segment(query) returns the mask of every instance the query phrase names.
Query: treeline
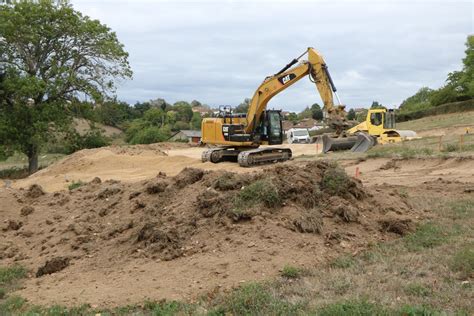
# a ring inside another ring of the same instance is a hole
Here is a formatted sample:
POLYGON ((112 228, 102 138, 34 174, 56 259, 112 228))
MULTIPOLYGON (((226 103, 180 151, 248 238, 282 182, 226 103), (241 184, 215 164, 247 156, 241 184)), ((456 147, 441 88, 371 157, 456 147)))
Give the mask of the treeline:
POLYGON ((133 144, 146 144, 165 141, 171 137, 173 132, 181 130, 200 130, 202 118, 212 114, 211 109, 206 105, 194 100, 190 103, 184 101, 180 101, 173 104, 168 103, 163 99, 157 99, 151 101, 129 105, 128 103, 115 100, 111 100, 100 104, 94 104, 87 102, 75 102, 70 105, 70 110, 74 116, 83 118, 88 120, 106 125, 113 126, 125 131, 127 142, 133 144))
MULTIPOLYGON (((454 104, 460 101, 472 100, 474 96, 474 36, 470 35, 467 39, 466 45, 467 49, 465 51, 466 55, 463 59, 463 69, 460 71, 454 71, 448 74, 445 84, 438 89, 432 89, 428 87, 423 87, 414 95, 403 101, 400 106, 398 116, 399 120, 404 120, 413 119, 439 112, 448 111, 448 110, 439 111, 432 109, 444 104, 454 104)), ((462 106, 458 108, 462 110, 467 106, 462 106)))

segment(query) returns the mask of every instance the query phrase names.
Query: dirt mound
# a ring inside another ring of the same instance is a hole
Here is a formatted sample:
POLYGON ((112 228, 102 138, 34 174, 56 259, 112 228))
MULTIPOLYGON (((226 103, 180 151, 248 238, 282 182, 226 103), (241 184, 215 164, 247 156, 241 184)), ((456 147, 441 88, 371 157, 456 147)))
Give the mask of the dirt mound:
MULTIPOLYGON (((9 189, 0 193, 10 207, 0 206, 0 213, 6 221, 0 234, 0 263, 20 262, 42 275, 41 283, 30 282, 22 295, 39 299, 39 295, 30 295, 40 288, 46 297, 55 297, 55 302, 78 303, 76 293, 68 288, 79 288, 99 279, 103 286, 122 287, 125 283, 112 286, 112 275, 128 284, 131 278, 143 287, 143 278, 149 278, 149 274, 159 268, 162 285, 156 295, 173 298, 172 291, 193 295, 197 293, 192 286, 198 279, 204 290, 217 285, 232 286, 243 278, 260 278, 277 271, 286 261, 309 266, 317 260, 334 257, 339 252, 355 251, 370 242, 397 236, 406 230, 404 222, 394 223, 397 217, 406 216, 413 211, 407 206, 400 207, 390 201, 398 194, 395 190, 378 193, 378 199, 356 179, 348 177, 339 167, 326 162, 318 161, 300 165, 284 164, 267 167, 260 172, 243 174, 187 168, 172 178, 162 173, 152 179, 131 184, 118 181, 96 179, 68 192, 34 194, 34 199, 22 198, 32 191, 9 189), (61 281, 64 287, 51 285, 65 278, 76 286, 61 281), (126 267, 138 265, 143 268, 138 271, 126 267), (390 221, 381 220, 390 211, 390 221), (78 280, 73 274, 85 274, 78 280), (248 264, 254 267, 247 271, 248 264)), ((108 292, 102 288, 79 297, 89 303, 108 292)), ((136 295, 150 293, 138 290, 136 295)), ((117 298, 113 302, 124 303, 117 298)))

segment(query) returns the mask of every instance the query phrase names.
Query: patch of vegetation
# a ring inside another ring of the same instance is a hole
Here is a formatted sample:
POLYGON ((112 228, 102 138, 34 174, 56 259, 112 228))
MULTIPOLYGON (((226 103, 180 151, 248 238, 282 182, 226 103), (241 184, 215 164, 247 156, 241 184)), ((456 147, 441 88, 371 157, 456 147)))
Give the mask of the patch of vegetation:
POLYGON ((432 290, 426 286, 422 284, 416 283, 412 283, 408 285, 407 285, 404 290, 407 295, 422 297, 426 297, 432 294, 432 290))
POLYGON ((4 298, 5 298, 6 294, 6 290, 4 288, 0 288, 0 300, 4 298))
POLYGON ((321 316, 338 316, 342 315, 349 316, 358 316, 385 315, 390 315, 389 311, 382 306, 378 304, 369 302, 364 299, 360 300, 352 300, 336 303, 329 304, 319 309, 317 314, 321 316))
POLYGON ((285 265, 281 273, 281 276, 290 279, 294 279, 298 278, 302 276, 302 271, 300 268, 288 265, 285 265))
POLYGON ((462 219, 473 218, 474 212, 474 200, 468 199, 464 200, 459 200, 449 204, 448 206, 449 206, 454 214, 454 219, 462 219))
POLYGON ((214 308, 210 311, 209 315, 299 315, 303 310, 303 304, 291 303, 275 296, 266 285, 257 283, 250 283, 239 288, 232 292, 229 296, 221 297, 214 308))
POLYGON ((474 244, 470 244, 470 245, 460 250, 453 256, 451 266, 452 270, 460 273, 460 278, 468 278, 474 276, 474 244))
POLYGON ((24 267, 17 265, 9 267, 0 267, 0 285, 8 285, 12 283, 16 280, 26 277, 27 273, 27 271, 24 267))
POLYGON ((351 267, 355 265, 356 261, 354 259, 351 255, 343 255, 336 258, 330 262, 330 267, 335 268, 342 269, 346 269, 351 267))
POLYGON ((74 181, 68 185, 69 192, 70 191, 71 191, 78 188, 82 186, 87 183, 80 180, 76 181, 74 181))
POLYGON ((243 188, 237 195, 234 200, 234 204, 235 208, 240 209, 244 209, 252 207, 262 202, 265 206, 270 208, 278 206, 282 203, 281 198, 277 189, 270 179, 261 179, 243 188))
POLYGON ((439 226, 432 223, 427 223, 418 227, 415 232, 404 237, 404 240, 406 248, 411 251, 418 251, 424 248, 433 248, 447 242, 448 238, 448 234, 444 229, 439 226))
POLYGON ((26 302, 26 300, 18 296, 12 296, 7 298, 2 302, 0 304, 0 315, 6 315, 19 314, 19 312, 24 306, 26 302))
POLYGON ((349 188, 350 184, 350 180, 345 171, 337 167, 333 167, 328 169, 324 172, 323 177, 321 183, 322 189, 328 193, 334 195, 344 195, 349 188))
POLYGON ((389 144, 391 145, 376 146, 369 150, 367 154, 367 158, 390 158, 392 157, 406 159, 410 159, 418 157, 429 156, 433 155, 433 151, 431 148, 421 147, 417 148, 413 148, 399 144, 389 144))

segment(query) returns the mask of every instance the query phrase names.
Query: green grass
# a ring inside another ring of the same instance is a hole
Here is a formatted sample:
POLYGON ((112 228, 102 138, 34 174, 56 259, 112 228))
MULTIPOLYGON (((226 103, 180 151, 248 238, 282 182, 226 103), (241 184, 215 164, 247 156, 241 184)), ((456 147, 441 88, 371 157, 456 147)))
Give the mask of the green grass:
POLYGON ((220 298, 214 308, 210 311, 209 315, 299 315, 303 310, 303 303, 292 303, 275 296, 270 289, 268 285, 259 283, 250 283, 240 287, 227 296, 220 298))
POLYGON ((250 218, 253 214, 252 208, 258 205, 262 205, 269 208, 273 208, 281 204, 281 198, 275 185, 268 179, 262 179, 256 181, 245 187, 234 197, 232 210, 230 210, 232 217, 237 220, 250 218))
POLYGON ((321 186, 323 190, 330 194, 335 195, 343 195, 347 192, 351 182, 345 171, 339 168, 335 167, 336 168, 330 168, 325 171, 321 182, 321 186))
POLYGON ((452 259, 451 267, 453 271, 458 272, 461 278, 468 278, 474 276, 474 244, 469 244, 471 245, 467 246, 456 252, 452 259))
POLYGON ((286 264, 282 270, 281 275, 281 276, 285 278, 292 279, 296 279, 302 276, 302 270, 299 268, 293 266, 287 265, 286 264))
POLYGON ((24 267, 17 265, 9 267, 0 267, 0 286, 5 285, 9 285, 13 283, 15 281, 22 278, 26 277, 27 273, 27 271, 24 267))
POLYGON ((352 267, 357 263, 351 255, 343 255, 336 258, 330 262, 330 267, 340 269, 346 269, 352 267))
POLYGON ((428 287, 422 284, 416 283, 411 283, 406 286, 404 290, 407 295, 422 297, 424 297, 428 296, 432 294, 432 290, 428 287))
POLYGON ((447 230, 435 224, 431 223, 427 223, 419 226, 415 232, 406 236, 404 239, 406 248, 410 251, 418 251, 424 248, 433 248, 443 244, 448 241, 449 235, 447 230))
POLYGON ((418 132, 428 130, 439 128, 470 126, 472 131, 474 119, 474 111, 465 112, 448 114, 425 117, 420 119, 403 122, 396 124, 396 129, 407 130, 413 130, 418 132))
POLYGON ((87 183, 80 180, 76 181, 74 181, 68 185, 69 192, 70 191, 71 191, 78 188, 82 186, 87 183))
POLYGON ((464 219, 473 218, 474 216, 474 199, 467 199, 463 200, 458 200, 453 202, 448 205, 449 208, 451 208, 453 215, 453 219, 464 219))

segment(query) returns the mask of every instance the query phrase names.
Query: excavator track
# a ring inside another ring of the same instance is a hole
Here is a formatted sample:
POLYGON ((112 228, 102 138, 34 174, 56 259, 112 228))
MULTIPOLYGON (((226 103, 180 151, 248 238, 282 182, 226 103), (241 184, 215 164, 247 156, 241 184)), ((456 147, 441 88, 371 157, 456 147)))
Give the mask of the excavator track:
POLYGON ((239 153, 238 156, 238 162, 241 167, 249 167, 253 166, 267 163, 282 162, 288 160, 292 157, 291 149, 285 148, 258 148, 256 149, 246 150, 239 153))
POLYGON ((240 151, 232 148, 222 147, 217 147, 215 148, 211 148, 203 152, 201 158, 202 162, 208 162, 217 163, 225 161, 230 161, 237 162, 237 157, 240 152, 240 151))

